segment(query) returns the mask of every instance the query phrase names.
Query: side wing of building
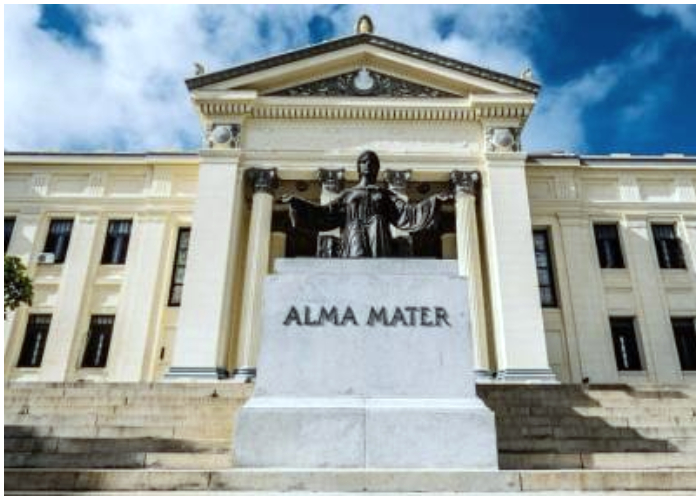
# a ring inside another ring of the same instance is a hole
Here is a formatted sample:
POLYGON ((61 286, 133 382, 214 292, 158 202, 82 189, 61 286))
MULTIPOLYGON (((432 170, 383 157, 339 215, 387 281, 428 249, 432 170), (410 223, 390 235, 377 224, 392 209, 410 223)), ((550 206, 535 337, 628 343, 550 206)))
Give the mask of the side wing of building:
POLYGON ((574 382, 667 383, 695 382, 695 327, 696 227, 695 158, 675 155, 655 156, 583 156, 545 154, 528 156, 527 178, 540 288, 550 364, 561 380, 574 382))
POLYGON ((197 190, 199 157, 194 154, 72 154, 6 153, 4 178, 5 254, 18 255, 26 264, 34 285, 34 302, 5 316, 5 379, 36 381, 114 380, 139 381, 159 379, 167 367, 176 327, 193 203, 197 190))

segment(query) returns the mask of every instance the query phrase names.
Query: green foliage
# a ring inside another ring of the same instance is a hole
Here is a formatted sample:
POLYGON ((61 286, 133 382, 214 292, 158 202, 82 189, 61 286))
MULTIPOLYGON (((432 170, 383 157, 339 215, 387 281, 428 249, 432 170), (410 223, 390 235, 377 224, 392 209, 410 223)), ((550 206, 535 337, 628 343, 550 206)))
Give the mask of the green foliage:
POLYGON ((33 294, 33 288, 32 283, 27 274, 27 270, 25 266, 18 257, 5 255, 4 260, 4 314, 19 307, 21 303, 25 303, 31 306, 33 294))

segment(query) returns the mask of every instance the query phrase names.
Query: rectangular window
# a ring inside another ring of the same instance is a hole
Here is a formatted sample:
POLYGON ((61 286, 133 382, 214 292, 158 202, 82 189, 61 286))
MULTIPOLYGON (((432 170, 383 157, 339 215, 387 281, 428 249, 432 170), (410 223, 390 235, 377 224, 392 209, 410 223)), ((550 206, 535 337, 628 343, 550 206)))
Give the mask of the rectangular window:
POLYGON ((610 323, 618 371, 638 371, 642 370, 641 360, 637 342, 634 321, 634 317, 610 317, 610 323))
POLYGON ((51 314, 29 314, 25 335, 17 365, 19 367, 39 367, 41 364, 48 334, 51 321, 51 314))
POLYGON ((557 302, 554 281, 554 276, 549 241, 549 235, 548 230, 544 229, 533 230, 534 247, 541 302, 542 307, 557 307, 557 302))
POLYGON ((679 358, 681 369, 685 371, 696 371, 696 326, 694 317, 687 317, 685 318, 671 318, 672 326, 679 358))
POLYGON ((51 221, 43 252, 46 253, 52 253, 54 256, 54 262, 57 264, 63 263, 65 260, 70 240, 73 224, 73 219, 55 219, 51 221))
POLYGON ((624 264, 620 242, 617 224, 594 224, 594 230, 600 266, 602 268, 624 268, 624 264))
POLYGON ((674 224, 653 224, 652 228, 659 266, 664 269, 673 268, 686 268, 680 239, 677 236, 674 224))
POLYGON ((108 226, 101 262, 103 264, 124 264, 126 260, 129 244, 132 220, 110 220, 108 226))
POLYGON ((92 315, 91 320, 86 347, 81 366, 84 368, 101 368, 106 366, 107 359, 110 345, 114 320, 114 315, 92 315))
POLYGON ((179 229, 178 234, 175 257, 173 266, 173 270, 169 295, 168 306, 179 306, 181 303, 182 292, 184 283, 185 269, 189 245, 190 233, 190 228, 184 227, 179 229))
POLYGON ((4 253, 6 253, 13 233, 15 225, 16 219, 13 217, 5 217, 4 222, 4 253))

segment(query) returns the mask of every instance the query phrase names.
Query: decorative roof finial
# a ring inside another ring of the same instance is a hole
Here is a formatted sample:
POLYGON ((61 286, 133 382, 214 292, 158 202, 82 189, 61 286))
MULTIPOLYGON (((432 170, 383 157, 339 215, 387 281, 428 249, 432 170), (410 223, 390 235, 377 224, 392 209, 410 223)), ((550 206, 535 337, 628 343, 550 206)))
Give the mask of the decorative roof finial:
POLYGON ((363 34, 367 33, 372 34, 374 30, 373 22, 369 16, 364 13, 358 20, 356 24, 356 34, 363 34))

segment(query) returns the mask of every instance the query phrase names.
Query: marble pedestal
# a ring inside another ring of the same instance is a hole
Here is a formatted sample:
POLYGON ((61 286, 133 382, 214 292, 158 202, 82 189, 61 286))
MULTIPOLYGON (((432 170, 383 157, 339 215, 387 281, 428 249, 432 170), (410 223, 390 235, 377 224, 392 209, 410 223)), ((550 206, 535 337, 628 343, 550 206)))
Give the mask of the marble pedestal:
POLYGON ((494 416, 475 394, 466 280, 458 276, 455 261, 390 259, 354 260, 281 259, 276 262, 276 273, 266 278, 263 307, 263 330, 254 395, 239 412, 234 444, 237 465, 245 467, 448 468, 497 469, 497 453, 494 416))

